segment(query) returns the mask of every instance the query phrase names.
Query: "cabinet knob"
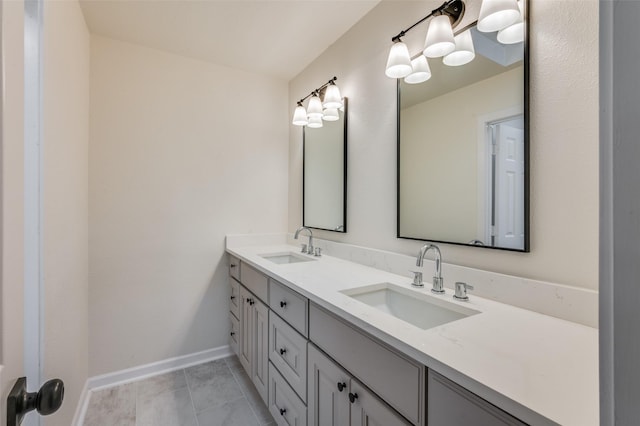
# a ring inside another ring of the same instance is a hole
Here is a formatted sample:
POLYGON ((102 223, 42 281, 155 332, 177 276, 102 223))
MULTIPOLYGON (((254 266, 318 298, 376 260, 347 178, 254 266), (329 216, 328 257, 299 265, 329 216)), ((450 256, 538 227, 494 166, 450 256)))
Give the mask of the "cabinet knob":
POLYGON ((234 268, 238 265, 235 264, 230 264, 230 268, 234 268))
POLYGON ((284 416, 285 415, 287 410, 283 408, 282 407, 279 411, 282 416, 284 416))
POLYGON ((349 393, 348 395, 351 403, 354 403, 358 397, 357 393, 349 393))
POLYGON ((280 307, 282 308, 286 307, 287 303, 286 301, 281 301, 280 303, 280 307))
POLYGON ((230 331, 230 336, 234 336, 236 333, 232 331, 231 333, 230 331))
POLYGON ((237 297, 236 296, 232 296, 234 295, 230 296, 230 299, 233 300, 237 297))
POLYGON ((279 351, 280 355, 284 355, 287 352, 285 348, 283 348, 279 349, 279 351))
POLYGON ((340 383, 337 383, 337 387, 340 393, 341 392, 346 388, 346 383, 342 382, 338 382, 340 383))

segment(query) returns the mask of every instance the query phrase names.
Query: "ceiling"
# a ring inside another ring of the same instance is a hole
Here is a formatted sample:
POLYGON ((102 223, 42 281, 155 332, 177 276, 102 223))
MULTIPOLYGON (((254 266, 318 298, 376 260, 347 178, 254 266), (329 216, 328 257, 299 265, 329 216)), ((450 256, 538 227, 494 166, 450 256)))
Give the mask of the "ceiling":
POLYGON ((375 6, 381 0, 230 0, 81 0, 80 4, 91 34, 96 34, 230 67, 289 80, 299 73, 375 6))

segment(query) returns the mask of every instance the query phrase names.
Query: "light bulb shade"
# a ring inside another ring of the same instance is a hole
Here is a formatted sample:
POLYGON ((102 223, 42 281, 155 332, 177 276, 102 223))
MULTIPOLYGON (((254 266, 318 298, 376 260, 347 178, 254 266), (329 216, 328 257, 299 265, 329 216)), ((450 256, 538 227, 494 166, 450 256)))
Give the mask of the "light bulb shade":
POLYGON ((412 60, 412 68, 413 70, 411 74, 404 78, 404 81, 409 84, 416 84, 424 82, 430 79, 432 75, 430 69, 427 59, 424 55, 420 55, 412 60))
POLYGON ((320 128, 323 126, 322 119, 320 116, 309 117, 309 121, 307 126, 311 128, 320 128))
POLYGON ((492 32, 499 31, 517 22, 520 17, 520 10, 516 0, 483 0, 478 17, 477 30, 484 32, 492 32))
POLYGON ((300 105, 295 108, 293 118, 292 124, 298 126, 304 126, 308 124, 307 114, 305 108, 300 105))
POLYGON ((450 66, 459 66, 464 65, 472 61, 475 57, 475 51, 472 36, 470 30, 468 30, 455 36, 455 41, 456 47, 454 51, 443 58, 443 64, 450 66))
POLYGON ((430 21, 425 42, 425 47, 423 52, 425 56, 430 58, 441 57, 450 53, 455 49, 454 37, 450 19, 447 15, 437 15, 430 21))
POLYGON ((334 109, 342 107, 342 98, 338 86, 334 84, 330 84, 330 85, 326 87, 323 103, 323 107, 327 109, 334 109))
POLYGON ((524 41, 525 30, 524 23, 524 9, 523 0, 518 1, 518 5, 520 12, 520 17, 516 23, 505 28, 499 31, 497 35, 497 39, 500 43, 505 44, 514 44, 519 43, 524 41))
POLYGON ((329 108, 324 110, 324 113, 322 119, 325 121, 338 121, 340 117, 339 118, 339 113, 337 108, 329 108))
POLYGON ((320 99, 317 95, 313 95, 310 99, 308 104, 307 111, 307 115, 309 119, 309 122, 311 122, 311 119, 315 117, 316 118, 321 119, 322 115, 322 103, 320 99))
POLYGON ((393 44, 390 50, 387 62, 385 74, 391 78, 403 78, 410 74, 412 70, 410 57, 408 49, 405 43, 398 41, 393 44))

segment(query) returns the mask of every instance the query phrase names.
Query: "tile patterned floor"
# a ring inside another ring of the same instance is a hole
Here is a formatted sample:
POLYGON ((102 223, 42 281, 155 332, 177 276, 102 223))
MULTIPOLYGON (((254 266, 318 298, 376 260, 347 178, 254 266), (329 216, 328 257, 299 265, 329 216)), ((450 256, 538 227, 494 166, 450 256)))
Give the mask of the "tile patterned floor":
POLYGON ((275 426, 274 421, 237 358, 233 356, 156 376, 136 382, 129 383, 91 393, 89 404, 83 425, 88 426, 260 426, 264 425, 275 426))

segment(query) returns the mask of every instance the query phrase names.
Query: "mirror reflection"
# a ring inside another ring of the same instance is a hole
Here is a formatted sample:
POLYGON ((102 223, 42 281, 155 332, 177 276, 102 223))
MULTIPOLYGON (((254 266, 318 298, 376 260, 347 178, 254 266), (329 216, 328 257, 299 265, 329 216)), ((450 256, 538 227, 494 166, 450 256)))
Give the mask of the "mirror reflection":
POLYGON ((399 79, 398 86, 398 237, 522 251, 528 251, 527 127, 525 109, 525 72, 524 43, 501 44, 494 33, 481 33, 474 26, 469 30, 475 49, 475 59, 461 67, 443 65, 441 60, 430 60, 432 78, 420 84, 409 84, 399 79))
POLYGON ((307 126, 303 128, 303 225, 307 227, 345 233, 346 229, 346 157, 347 141, 346 137, 347 127, 347 99, 344 97, 344 107, 338 111, 339 117, 337 121, 323 121, 321 128, 314 128, 307 126))

